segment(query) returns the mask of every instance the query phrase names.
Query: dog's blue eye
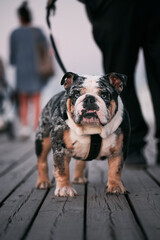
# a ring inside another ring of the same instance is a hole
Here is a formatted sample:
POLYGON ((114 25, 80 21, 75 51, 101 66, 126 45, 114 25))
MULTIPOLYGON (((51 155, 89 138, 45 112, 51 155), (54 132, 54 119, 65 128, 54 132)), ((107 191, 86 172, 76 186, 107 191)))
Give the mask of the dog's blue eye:
POLYGON ((105 94, 101 94, 101 96, 103 99, 107 99, 107 95, 105 94))
POLYGON ((77 98, 81 95, 79 94, 81 93, 77 92, 73 95, 77 98))
POLYGON ((101 93, 101 98, 105 100, 106 101, 110 101, 111 97, 109 93, 107 92, 102 93, 104 92, 101 93))

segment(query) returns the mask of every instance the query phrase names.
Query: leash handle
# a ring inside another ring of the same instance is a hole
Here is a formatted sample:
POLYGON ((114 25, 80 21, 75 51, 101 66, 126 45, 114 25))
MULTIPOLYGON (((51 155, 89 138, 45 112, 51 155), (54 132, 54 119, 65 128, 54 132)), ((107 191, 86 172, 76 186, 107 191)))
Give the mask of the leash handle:
POLYGON ((48 0, 48 3, 46 8, 47 10, 46 19, 48 27, 50 30, 50 38, 52 46, 54 50, 56 59, 60 67, 64 73, 64 74, 68 72, 67 71, 62 61, 57 48, 55 43, 53 35, 51 31, 50 15, 50 14, 52 10, 54 15, 55 13, 55 8, 56 10, 55 4, 56 0, 48 0))

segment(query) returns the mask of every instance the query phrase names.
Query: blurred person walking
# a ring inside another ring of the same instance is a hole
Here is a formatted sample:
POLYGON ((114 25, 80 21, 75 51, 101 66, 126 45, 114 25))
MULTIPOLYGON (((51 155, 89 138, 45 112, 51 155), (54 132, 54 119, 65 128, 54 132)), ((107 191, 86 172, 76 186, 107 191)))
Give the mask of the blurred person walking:
POLYGON ((10 40, 10 63, 16 67, 17 78, 16 81, 16 89, 18 97, 19 107, 19 111, 21 127, 20 132, 20 137, 24 139, 29 137, 31 132, 30 131, 28 115, 29 115, 28 111, 29 101, 34 109, 34 122, 33 126, 34 130, 36 129, 38 124, 40 112, 40 101, 41 91, 44 86, 46 82, 43 77, 40 73, 38 67, 38 46, 41 45, 48 50, 47 41, 44 35, 40 29, 32 26, 32 17, 30 9, 28 7, 27 2, 23 2, 21 6, 17 10, 20 26, 11 33, 10 40))

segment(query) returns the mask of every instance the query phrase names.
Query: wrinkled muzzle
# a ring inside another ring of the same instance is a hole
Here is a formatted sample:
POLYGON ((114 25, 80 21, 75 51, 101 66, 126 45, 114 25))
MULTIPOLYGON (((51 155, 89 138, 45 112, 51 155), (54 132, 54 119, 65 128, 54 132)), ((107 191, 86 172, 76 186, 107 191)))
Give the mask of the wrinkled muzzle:
POLYGON ((103 100, 97 95, 98 96, 90 95, 87 94, 82 96, 77 99, 75 106, 75 122, 79 124, 86 125, 84 124, 97 125, 106 125, 108 120, 108 112, 105 104, 103 100))

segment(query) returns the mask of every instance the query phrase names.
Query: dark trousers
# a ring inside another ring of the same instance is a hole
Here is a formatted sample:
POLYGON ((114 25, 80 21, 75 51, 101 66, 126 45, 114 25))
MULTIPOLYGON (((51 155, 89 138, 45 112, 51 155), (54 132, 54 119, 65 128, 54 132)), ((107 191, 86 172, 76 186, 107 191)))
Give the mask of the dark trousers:
POLYGON ((93 36, 103 55, 103 64, 105 73, 112 72, 117 72, 126 74, 128 78, 127 86, 123 93, 123 99, 129 113, 131 122, 131 131, 130 152, 134 151, 138 148, 141 149, 145 146, 145 141, 144 139, 147 133, 148 129, 143 117, 135 89, 134 80, 135 65, 136 65, 139 49, 142 48, 144 54, 147 77, 155 114, 156 124, 156 138, 160 141, 160 23, 159 0, 154 0, 150 1, 146 0, 86 0, 86 9, 93 28, 93 36))

